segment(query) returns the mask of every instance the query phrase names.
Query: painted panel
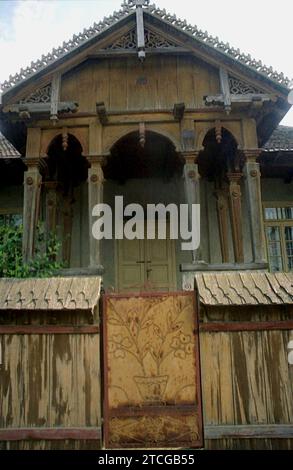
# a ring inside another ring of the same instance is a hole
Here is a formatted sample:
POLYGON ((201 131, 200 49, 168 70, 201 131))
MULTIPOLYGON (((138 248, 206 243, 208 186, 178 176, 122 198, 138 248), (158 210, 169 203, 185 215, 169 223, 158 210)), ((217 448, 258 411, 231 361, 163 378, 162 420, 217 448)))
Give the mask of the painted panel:
POLYGON ((153 447, 174 447, 179 446, 198 447, 202 445, 201 405, 197 318, 195 310, 194 293, 179 293, 173 294, 154 294, 131 296, 105 296, 103 317, 104 329, 104 361, 105 405, 104 414, 106 446, 110 448, 153 447))

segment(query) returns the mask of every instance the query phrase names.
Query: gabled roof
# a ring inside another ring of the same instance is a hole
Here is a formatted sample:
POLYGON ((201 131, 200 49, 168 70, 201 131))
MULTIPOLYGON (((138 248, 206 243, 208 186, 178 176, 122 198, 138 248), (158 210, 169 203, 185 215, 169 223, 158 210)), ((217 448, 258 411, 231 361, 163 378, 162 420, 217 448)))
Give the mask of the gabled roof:
POLYGON ((22 156, 21 155, 6 137, 0 132, 0 159, 11 158, 19 158, 22 156))
POLYGON ((26 68, 21 70, 18 74, 12 76, 0 86, 4 93, 23 82, 36 75, 45 69, 50 65, 56 63, 71 53, 86 45, 91 41, 124 19, 135 14, 136 4, 143 4, 144 12, 181 31, 202 45, 207 46, 224 57, 231 59, 237 64, 244 66, 251 71, 257 73, 260 77, 268 79, 271 83, 282 87, 288 89, 290 80, 281 73, 276 72, 273 69, 252 58, 249 54, 243 54, 239 49, 235 49, 227 43, 220 41, 218 37, 214 37, 192 25, 188 24, 185 20, 180 20, 174 15, 167 13, 165 9, 157 8, 154 4, 150 4, 150 0, 124 0, 121 9, 98 23, 78 34, 73 36, 71 40, 64 42, 62 46, 56 49, 54 48, 51 53, 42 56, 40 60, 33 62, 26 68))
POLYGON ((293 152, 293 127, 279 125, 268 141, 264 146, 264 149, 268 152, 284 151, 288 152, 289 151, 293 152))

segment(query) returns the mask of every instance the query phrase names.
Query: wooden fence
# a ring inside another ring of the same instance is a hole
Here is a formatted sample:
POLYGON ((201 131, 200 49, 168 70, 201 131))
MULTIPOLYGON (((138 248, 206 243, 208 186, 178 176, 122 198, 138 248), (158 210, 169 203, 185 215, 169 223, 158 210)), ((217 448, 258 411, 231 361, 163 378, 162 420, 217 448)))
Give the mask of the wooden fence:
MULTIPOLYGON (((100 339, 98 318, 90 325, 86 314, 61 314, 56 324, 51 324, 45 313, 34 312, 31 323, 21 314, 6 314, 0 325, 1 356, 0 361, 0 449, 98 449, 101 445, 101 398, 100 339)), ((288 344, 293 338, 293 306, 279 305, 208 307, 200 305, 200 332, 202 388, 205 443, 205 449, 293 449, 293 368, 288 361, 288 344)))

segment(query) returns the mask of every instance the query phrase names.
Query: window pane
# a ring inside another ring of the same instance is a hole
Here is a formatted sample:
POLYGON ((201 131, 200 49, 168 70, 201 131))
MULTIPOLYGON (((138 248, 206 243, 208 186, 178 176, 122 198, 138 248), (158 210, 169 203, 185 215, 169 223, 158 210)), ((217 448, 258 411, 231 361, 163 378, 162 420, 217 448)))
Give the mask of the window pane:
POLYGON ((271 271, 274 272, 279 272, 283 270, 283 265, 281 257, 270 257, 270 263, 271 271))
POLYGON ((284 207, 282 210, 282 218, 285 219, 293 219, 293 207, 284 207))
POLYGON ((281 257, 281 244, 279 243, 270 243, 269 246, 269 255, 273 257, 281 257))
POLYGON ((22 215, 20 214, 1 214, 0 217, 0 225, 4 225, 8 226, 17 227, 22 224, 22 215))
POLYGON ((286 248, 288 257, 293 256, 293 242, 289 242, 286 244, 286 248))
POLYGON ((277 218, 277 209, 275 208, 266 208, 265 211, 265 216, 266 220, 276 220, 277 218))
POLYGON ((279 241, 280 239, 280 231, 279 227, 267 227, 267 236, 269 241, 279 241))
POLYGON ((288 265, 289 271, 293 271, 293 256, 289 257, 288 258, 288 265))
POLYGON ((288 226, 286 227, 285 228, 285 237, 286 241, 292 241, 293 239, 293 226, 288 226))

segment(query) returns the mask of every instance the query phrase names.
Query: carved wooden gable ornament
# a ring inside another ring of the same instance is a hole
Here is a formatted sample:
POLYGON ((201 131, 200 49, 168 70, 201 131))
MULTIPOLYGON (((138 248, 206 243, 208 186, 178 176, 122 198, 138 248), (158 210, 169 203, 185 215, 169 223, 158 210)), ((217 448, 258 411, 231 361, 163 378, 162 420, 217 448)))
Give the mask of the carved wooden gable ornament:
POLYGON ((17 114, 22 119, 29 119, 33 116, 48 116, 54 123, 62 114, 78 111, 78 103, 69 101, 61 102, 61 83, 64 75, 90 58, 109 57, 131 54, 141 61, 147 60, 149 54, 187 54, 219 69, 220 94, 205 96, 205 106, 218 106, 224 108, 227 113, 240 106, 262 107, 264 103, 276 102, 276 98, 280 97, 283 103, 287 103, 289 79, 268 67, 215 38, 197 28, 157 7, 148 0, 123 0, 122 9, 102 21, 83 31, 61 46, 31 65, 0 85, 3 92, 2 101, 4 114, 10 112, 17 114))

